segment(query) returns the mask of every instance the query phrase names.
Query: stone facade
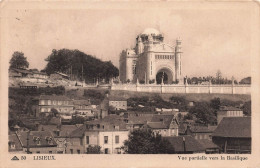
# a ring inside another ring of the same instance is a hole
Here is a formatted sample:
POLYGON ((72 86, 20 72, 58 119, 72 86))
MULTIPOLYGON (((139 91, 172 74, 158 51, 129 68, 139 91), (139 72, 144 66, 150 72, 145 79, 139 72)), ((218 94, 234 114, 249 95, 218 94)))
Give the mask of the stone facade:
POLYGON ((120 73, 120 81, 124 83, 130 82, 134 83, 138 81, 146 83, 160 83, 162 82, 168 84, 177 83, 181 83, 182 76, 181 71, 181 54, 182 56, 181 47, 181 40, 177 38, 176 42, 175 47, 171 45, 164 43, 164 36, 158 31, 151 28, 147 28, 144 32, 137 36, 136 40, 136 44, 135 48, 123 50, 120 57, 120 65, 119 69, 120 73))

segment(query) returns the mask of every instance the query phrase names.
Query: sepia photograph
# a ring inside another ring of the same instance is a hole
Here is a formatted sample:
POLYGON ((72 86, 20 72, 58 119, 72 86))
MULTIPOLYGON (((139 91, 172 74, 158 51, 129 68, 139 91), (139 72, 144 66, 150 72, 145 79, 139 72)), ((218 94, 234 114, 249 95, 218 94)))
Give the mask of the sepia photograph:
MULTIPOLYGON (((259 12, 259 3, 253 1, 241 2, 211 2, 197 1, 193 2, 165 1, 116 2, 110 1, 63 2, 1 1, 1 14, 1 79, 1 100, 4 107, 1 116, 1 134, 7 138, 0 144, 6 149, 11 163, 26 162, 30 158, 36 162, 40 160, 60 160, 62 155, 66 160, 81 156, 82 161, 101 157, 107 154, 115 158, 127 158, 130 154, 135 157, 158 156, 163 163, 163 157, 178 160, 198 161, 223 160, 233 163, 253 164, 254 153, 259 155, 259 145, 254 146, 254 142, 259 142, 259 114, 255 111, 259 106, 259 67, 259 12)), ((162 167, 171 167, 174 165, 162 165, 162 167)), ((254 163, 260 166, 259 161, 254 163)))

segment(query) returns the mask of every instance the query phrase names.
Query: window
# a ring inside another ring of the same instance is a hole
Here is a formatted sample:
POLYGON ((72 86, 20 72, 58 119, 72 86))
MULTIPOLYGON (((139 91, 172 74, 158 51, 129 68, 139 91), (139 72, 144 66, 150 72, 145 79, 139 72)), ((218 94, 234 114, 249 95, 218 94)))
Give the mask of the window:
POLYGON ((151 62, 151 76, 152 74, 152 60, 151 62))
POLYGON ((38 154, 41 152, 39 151, 35 152, 38 154))
POLYGON ((77 154, 80 154, 80 150, 77 150, 77 154))
POLYGON ((105 154, 109 154, 109 149, 107 148, 105 148, 105 154))
POLYGON ((44 105, 44 100, 41 100, 40 103, 42 105, 44 105))
POLYGON ((117 134, 115 137, 115 143, 118 144, 119 142, 119 136, 117 134))
POLYGON ((89 136, 86 136, 86 144, 89 144, 89 136))
POLYGON ((70 153, 73 154, 73 149, 70 149, 70 153))
POLYGON ((104 143, 107 144, 108 142, 108 136, 104 136, 104 143))
POLYGON ((49 154, 52 154, 52 151, 49 151, 49 154))
POLYGON ((82 147, 83 143, 83 138, 80 138, 80 144, 82 147))

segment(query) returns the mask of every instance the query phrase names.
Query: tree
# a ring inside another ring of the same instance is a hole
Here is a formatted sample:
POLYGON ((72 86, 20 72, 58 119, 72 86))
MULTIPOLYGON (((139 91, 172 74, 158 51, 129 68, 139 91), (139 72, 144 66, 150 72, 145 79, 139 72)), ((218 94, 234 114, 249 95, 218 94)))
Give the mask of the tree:
POLYGON ((51 54, 46 58, 47 64, 45 68, 47 74, 51 74, 57 71, 60 72, 67 74, 74 80, 85 80, 86 82, 90 82, 92 83, 97 80, 101 81, 104 79, 108 83, 110 78, 117 77, 119 74, 119 70, 113 65, 111 61, 102 61, 90 55, 84 53, 78 50, 74 50, 64 49, 57 50, 53 49, 51 54))
POLYGON ((250 116, 251 116, 251 101, 248 101, 244 103, 243 107, 243 111, 245 115, 250 116))
POLYGON ((58 113, 59 113, 57 109, 53 108, 51 108, 51 113, 53 113, 53 116, 56 117, 58 113))
POLYGON ((75 125, 76 124, 84 124, 85 120, 85 118, 80 116, 76 116, 72 118, 71 123, 71 124, 75 125))
POLYGON ((207 102, 197 102, 195 106, 190 109, 190 113, 194 115, 195 115, 196 119, 197 118, 196 122, 202 124, 206 125, 208 124, 212 124, 216 123, 216 116, 214 115, 214 111, 207 102))
POLYGON ((162 136, 158 134, 154 134, 150 129, 140 129, 138 130, 134 130, 134 131, 130 133, 128 140, 127 139, 124 143, 124 146, 122 147, 126 153, 131 154, 166 154, 166 153, 170 154, 174 153, 174 148, 169 141, 166 140, 161 137, 162 136))
POLYGON ((216 74, 217 83, 220 84, 222 76, 222 74, 220 70, 218 70, 216 74))
POLYGON ((28 68, 29 66, 29 61, 28 63, 27 59, 24 55, 24 53, 16 51, 17 52, 14 52, 11 59, 9 63, 10 63, 10 68, 28 68))
POLYGON ((251 77, 248 77, 241 79, 242 80, 238 83, 241 84, 251 84, 251 77))
POLYGON ((214 99, 210 100, 210 106, 214 109, 219 110, 221 104, 219 96, 218 98, 215 97, 214 99))

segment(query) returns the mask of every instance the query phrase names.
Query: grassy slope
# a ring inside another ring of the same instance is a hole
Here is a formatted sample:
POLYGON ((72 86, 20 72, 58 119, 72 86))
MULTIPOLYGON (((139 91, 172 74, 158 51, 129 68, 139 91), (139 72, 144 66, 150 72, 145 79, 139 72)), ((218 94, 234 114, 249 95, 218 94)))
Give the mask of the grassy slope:
MULTIPOLYGON (((209 101, 214 98, 218 96, 221 100, 225 99, 233 101, 243 101, 243 102, 251 100, 251 95, 239 95, 221 94, 171 94, 165 93, 167 94, 158 94, 165 100, 169 100, 169 98, 173 96, 180 97, 184 97, 186 100, 198 102, 196 101, 209 101)), ((110 91, 110 95, 116 97, 121 97, 128 98, 133 97, 152 96, 156 95, 156 93, 146 93, 138 92, 122 91, 118 91, 112 90, 114 91, 110 91)))

